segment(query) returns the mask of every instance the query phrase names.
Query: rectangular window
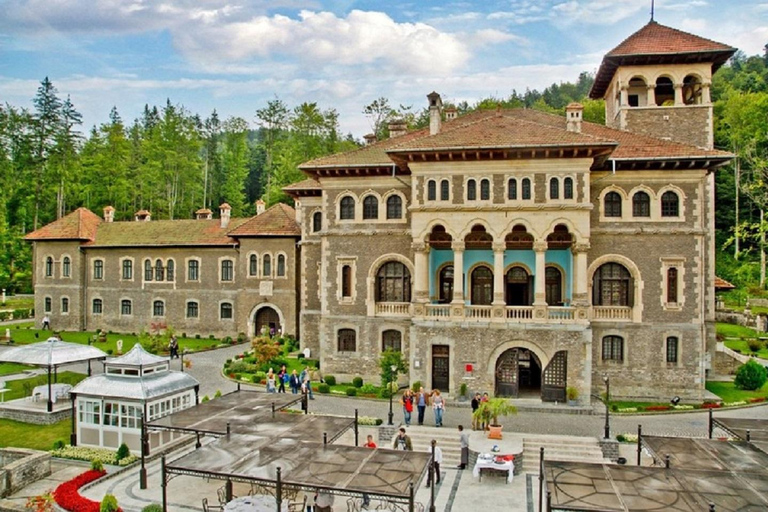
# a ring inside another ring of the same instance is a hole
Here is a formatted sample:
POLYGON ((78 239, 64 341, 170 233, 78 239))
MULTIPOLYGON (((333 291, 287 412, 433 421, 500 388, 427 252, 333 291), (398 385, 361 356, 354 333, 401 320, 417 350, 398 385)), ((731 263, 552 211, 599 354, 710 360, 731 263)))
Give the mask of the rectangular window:
POLYGON ((117 403, 109 402, 105 402, 104 406, 103 425, 109 426, 113 426, 117 427, 119 424, 119 406, 117 403))
POLYGON ((103 310, 103 303, 102 299, 94 299, 92 303, 92 310, 93 314, 102 314, 103 310))
POLYGON ((92 401, 79 401, 79 406, 78 410, 79 414, 79 422, 85 424, 91 424, 100 425, 100 403, 92 401))
POLYGON ((220 307, 220 318, 223 319, 232 319, 233 315, 233 311, 232 304, 230 303, 222 303, 220 307))
POLYGON ((61 312, 65 314, 69 312, 69 299, 65 297, 61 299, 61 312))
POLYGON ((132 280, 133 278, 132 271, 133 273, 132 263, 134 263, 130 260, 123 260, 122 267, 122 280, 132 280))
POLYGON ((144 263, 144 280, 147 281, 153 281, 154 271, 150 260, 146 260, 144 263))
POLYGON ((342 297, 352 297, 352 273, 351 266, 345 264, 342 268, 342 288, 341 292, 342 297))
POLYGON ((52 300, 50 297, 46 297, 44 301, 44 310, 46 313, 50 313, 52 309, 52 300))
POLYGON ((120 416, 120 426, 123 428, 137 429, 141 427, 140 413, 138 408, 134 406, 121 405, 120 416))
POLYGON ((191 301, 187 303, 187 315, 186 313, 187 318, 198 318, 199 316, 199 307, 197 302, 191 301))
POLYGON ((669 336, 666 341, 666 363, 677 363, 678 359, 679 339, 673 336, 669 336))
POLYGON ((623 338, 616 336, 606 336, 602 342, 602 359, 605 361, 623 362, 623 338))
POLYGON ((221 263, 221 281, 233 281, 233 262, 230 260, 223 260, 221 263))
POLYGON ((129 300, 125 299, 121 301, 121 315, 132 315, 132 304, 131 300, 129 300))
POLYGON ((95 280, 99 280, 103 279, 103 267, 104 263, 103 260, 94 260, 93 265, 93 279, 95 280))
POLYGON ((199 281, 199 261, 195 260, 190 260, 188 263, 188 281, 199 281))
POLYGON ((678 301, 678 273, 676 268, 672 267, 667 270, 667 302, 676 304, 678 301))

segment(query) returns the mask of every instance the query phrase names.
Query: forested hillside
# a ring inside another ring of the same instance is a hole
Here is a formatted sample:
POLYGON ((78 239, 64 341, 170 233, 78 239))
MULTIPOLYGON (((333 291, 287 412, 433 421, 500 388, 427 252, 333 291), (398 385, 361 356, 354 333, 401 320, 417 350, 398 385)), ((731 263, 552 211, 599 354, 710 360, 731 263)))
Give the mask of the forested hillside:
MULTIPOLYGON (((280 188, 303 177, 296 165, 312 158, 357 147, 361 142, 339 132, 338 113, 331 107, 324 109, 314 102, 292 106, 277 97, 253 113, 252 119, 234 118, 220 119, 215 110, 204 118, 169 99, 164 106, 145 106, 142 116, 129 122, 114 108, 105 122, 88 130, 69 97, 45 77, 29 105, 0 105, 0 270, 0 287, 15 291, 31 291, 30 247, 23 240, 23 235, 83 205, 99 214, 106 204, 116 207, 116 220, 129 219, 138 209, 147 209, 158 219, 190 218, 199 207, 214 207, 225 201, 231 205, 235 216, 254 214, 254 201, 261 197, 269 204, 288 200, 280 188)), ((747 57, 739 54, 714 77, 712 93, 715 104, 715 134, 717 147, 738 153, 740 194, 736 195, 735 166, 718 172, 718 245, 729 250, 719 263, 722 276, 747 286, 759 278, 759 266, 752 263, 760 247, 760 210, 768 204, 768 61, 768 56, 747 57), (733 261, 737 234, 741 261, 733 261), (741 229, 735 231, 737 195, 741 229)), ((594 77, 583 72, 574 83, 554 84, 542 91, 513 92, 506 98, 483 98, 472 104, 465 102, 454 105, 461 114, 472 110, 502 107, 525 107, 560 113, 571 100, 585 104, 585 120, 604 124, 604 103, 586 98, 594 77)), ((404 118, 412 129, 428 125, 428 112, 411 106, 391 106, 388 98, 379 98, 361 107, 378 137, 387 137, 387 122, 394 117, 404 118)))

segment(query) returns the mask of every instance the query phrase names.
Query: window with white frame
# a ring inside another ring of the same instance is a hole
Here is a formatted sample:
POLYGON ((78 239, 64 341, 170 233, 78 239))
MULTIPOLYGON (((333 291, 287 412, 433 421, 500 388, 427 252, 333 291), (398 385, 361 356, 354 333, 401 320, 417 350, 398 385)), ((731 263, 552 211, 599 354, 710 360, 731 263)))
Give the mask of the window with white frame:
POLYGON ((152 262, 148 259, 144 261, 144 280, 147 281, 153 281, 154 271, 152 266, 152 262))
POLYGON ((164 317, 165 315, 165 306, 164 301, 160 300, 155 300, 153 303, 153 316, 156 317, 164 317))
POLYGON ((48 277, 53 277, 54 267, 54 261, 52 257, 48 256, 45 261, 45 276, 48 277))
POLYGON ((231 303, 227 302, 220 303, 220 319, 225 320, 229 320, 233 318, 233 307, 231 303))
POLYGON ((103 425, 108 426, 112 426, 117 427, 119 424, 119 404, 115 402, 109 402, 105 401, 104 404, 103 425))
POLYGON ((284 254, 279 254, 277 258, 277 266, 276 273, 277 277, 286 277, 286 258, 284 254))
POLYGON ((82 424, 101 425, 101 402, 88 400, 78 399, 78 422, 82 424))
POLYGON ((92 313, 95 315, 101 315, 103 312, 103 300, 99 298, 95 298, 92 302, 92 313))
POLYGON ((197 301, 188 301, 186 307, 186 318, 199 318, 199 305, 197 301))
POLYGON ((71 261, 69 257, 68 256, 64 256, 62 260, 62 277, 69 278, 71 275, 71 261))
POLYGON ((193 259, 188 261, 188 273, 187 277, 188 281, 200 281, 200 263, 197 259, 193 259))
POLYGON ((610 336, 605 336, 602 340, 602 361, 623 362, 624 360, 624 342, 623 337, 612 335, 610 336))
POLYGON ((61 302, 61 310, 62 314, 68 314, 69 312, 69 298, 65 297, 62 297, 61 302))
POLYGON ((121 315, 124 316, 128 316, 132 315, 132 301, 129 299, 122 299, 121 302, 121 315))
POLYGON ((103 274, 104 268, 104 261, 100 259, 93 260, 93 280, 102 280, 104 276, 103 274))
POLYGON ((122 280, 133 280, 133 261, 129 259, 124 259, 122 262, 122 280))
POLYGON ((221 281, 230 282, 234 280, 234 262, 229 259, 225 259, 221 261, 221 273, 220 275, 221 281))

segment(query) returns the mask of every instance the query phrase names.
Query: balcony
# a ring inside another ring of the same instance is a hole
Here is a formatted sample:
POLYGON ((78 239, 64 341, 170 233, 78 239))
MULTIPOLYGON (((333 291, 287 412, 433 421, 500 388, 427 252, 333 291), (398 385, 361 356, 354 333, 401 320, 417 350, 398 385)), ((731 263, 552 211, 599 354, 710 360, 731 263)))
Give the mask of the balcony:
POLYGON ((592 306, 591 320, 596 321, 632 321, 632 314, 633 308, 628 306, 592 306))
POLYGON ((440 322, 515 323, 576 324, 584 324, 590 321, 619 322, 635 322, 633 308, 624 306, 598 306, 584 307, 562 306, 508 306, 445 304, 424 304, 416 303, 412 309, 408 309, 406 304, 378 303, 376 307, 377 316, 407 316, 412 312, 415 319, 440 322))
POLYGON ((375 305, 375 316, 396 317, 406 317, 411 316, 411 303, 405 302, 377 302, 375 305))

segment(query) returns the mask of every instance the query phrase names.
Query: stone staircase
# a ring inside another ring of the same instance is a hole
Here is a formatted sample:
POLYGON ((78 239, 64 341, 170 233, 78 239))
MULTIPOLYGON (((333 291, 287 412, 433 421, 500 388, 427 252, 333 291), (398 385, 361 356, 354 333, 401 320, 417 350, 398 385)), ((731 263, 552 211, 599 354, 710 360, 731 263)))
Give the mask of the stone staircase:
POLYGON ((414 451, 431 452, 431 440, 435 439, 442 451, 443 457, 442 468, 456 467, 460 462, 460 443, 458 429, 444 427, 440 428, 421 426, 410 426, 406 428, 407 434, 411 439, 414 451))
POLYGON ((526 436, 523 440, 523 472, 539 473, 540 448, 545 447, 544 456, 546 460, 554 460, 574 462, 603 463, 611 463, 611 461, 604 458, 599 444, 596 438, 571 436, 554 436, 541 435, 537 436, 526 436))

